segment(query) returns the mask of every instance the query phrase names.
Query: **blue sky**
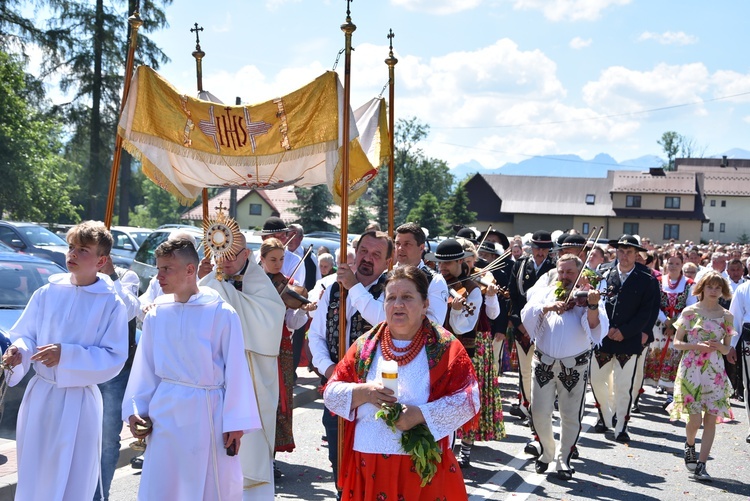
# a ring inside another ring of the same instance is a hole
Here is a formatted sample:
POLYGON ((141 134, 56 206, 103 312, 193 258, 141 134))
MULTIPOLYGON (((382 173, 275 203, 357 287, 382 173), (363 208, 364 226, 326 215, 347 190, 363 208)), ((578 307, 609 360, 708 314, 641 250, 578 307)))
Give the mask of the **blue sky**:
MULTIPOLYGON (((397 119, 415 116, 432 128, 429 137, 420 145, 427 155, 446 160, 452 167, 474 159, 490 169, 536 155, 577 154, 586 159, 604 151, 620 161, 651 154, 663 155, 657 140, 670 129, 693 139, 700 154, 712 155, 736 147, 750 149, 750 61, 746 54, 750 36, 745 23, 750 16, 750 1, 650 0, 356 0, 351 3, 352 20, 358 27, 353 37, 352 102, 355 106, 380 93, 387 81, 388 29, 395 32, 394 49, 397 58, 395 111, 397 119)), ((194 36, 189 31, 195 21, 202 25, 201 44, 204 51, 204 88, 229 103, 239 96, 246 103, 259 102, 297 89, 331 67, 345 40, 339 26, 345 21, 346 0, 177 0, 166 10, 170 28, 152 36, 172 60, 159 71, 183 93, 195 91, 194 36)))

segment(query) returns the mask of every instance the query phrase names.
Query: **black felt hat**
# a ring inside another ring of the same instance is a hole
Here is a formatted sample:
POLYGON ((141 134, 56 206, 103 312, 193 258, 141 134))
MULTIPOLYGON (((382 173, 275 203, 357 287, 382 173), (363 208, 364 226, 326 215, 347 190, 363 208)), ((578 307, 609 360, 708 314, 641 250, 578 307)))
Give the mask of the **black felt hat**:
POLYGON ((457 237, 464 238, 473 242, 476 243, 477 236, 475 232, 471 228, 465 227, 458 230, 455 236, 457 237))
POLYGON ((553 246, 552 238, 550 232, 542 230, 538 230, 532 235, 531 240, 531 246, 535 248, 551 249, 553 246))
POLYGON ((446 239, 439 243, 434 253, 428 253, 425 255, 425 259, 438 262, 456 261, 473 255, 471 252, 465 251, 460 243, 454 239, 446 239))
POLYGON ((576 234, 571 234, 566 236, 562 243, 561 248, 565 249, 568 248, 581 248, 586 246, 587 240, 582 235, 576 234))
POLYGON ((485 252, 500 256, 503 253, 498 249, 497 244, 493 242, 485 241, 477 249, 478 252, 485 252))
POLYGON ((261 233, 262 235, 266 235, 289 231, 289 229, 282 219, 278 217, 272 216, 267 219, 264 224, 261 233))
POLYGON ((494 235, 498 237, 500 241, 500 245, 502 245, 504 250, 509 249, 510 245, 509 240, 505 234, 495 229, 491 229, 491 230, 480 233, 479 237, 479 241, 484 240, 486 235, 494 235))
POLYGON ((640 252, 647 252, 647 249, 641 246, 639 241, 635 236, 627 234, 623 234, 619 239, 615 240, 610 240, 609 245, 615 248, 624 247, 630 247, 634 248, 640 252))

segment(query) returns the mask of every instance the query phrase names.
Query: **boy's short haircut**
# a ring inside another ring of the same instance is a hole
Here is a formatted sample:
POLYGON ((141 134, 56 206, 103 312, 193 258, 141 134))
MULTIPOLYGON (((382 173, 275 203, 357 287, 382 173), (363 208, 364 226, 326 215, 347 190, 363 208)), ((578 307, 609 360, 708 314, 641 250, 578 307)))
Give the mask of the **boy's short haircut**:
POLYGON ((68 244, 84 246, 93 245, 97 245, 97 254, 100 256, 109 256, 113 245, 113 238, 110 232, 102 222, 98 221, 85 221, 76 225, 69 229, 66 235, 66 240, 68 244))
POLYGON ((198 265, 200 259, 193 243, 189 238, 177 238, 175 239, 168 239, 158 246, 155 252, 155 257, 177 257, 183 260, 188 264, 198 265))

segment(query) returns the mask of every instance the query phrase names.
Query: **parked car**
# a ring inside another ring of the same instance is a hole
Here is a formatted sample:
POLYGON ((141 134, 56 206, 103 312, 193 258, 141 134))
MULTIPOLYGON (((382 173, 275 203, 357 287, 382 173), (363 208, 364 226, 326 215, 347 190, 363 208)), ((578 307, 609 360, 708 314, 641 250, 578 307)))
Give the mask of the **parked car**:
POLYGON ((135 257, 137 251, 141 245, 153 231, 152 229, 126 226, 115 226, 110 229, 114 241, 111 253, 114 265, 130 268, 135 257))
POLYGON ((185 232, 191 234, 196 240, 198 253, 201 259, 204 257, 203 247, 201 243, 203 236, 203 232, 200 228, 188 225, 171 224, 161 226, 148 235, 138 249, 130 268, 137 274, 140 280, 140 294, 146 291, 152 278, 156 275, 156 259, 155 254, 156 248, 173 234, 177 232, 185 232))
POLYGON ((9 254, 7 253, 12 254, 19 253, 18 249, 15 249, 4 243, 4 242, 0 241, 0 253, 9 254))
POLYGON ((67 242, 55 234, 43 227, 33 223, 22 222, 0 221, 0 241, 19 251, 49 260, 54 262, 65 270, 66 264, 66 256, 68 249, 67 242))

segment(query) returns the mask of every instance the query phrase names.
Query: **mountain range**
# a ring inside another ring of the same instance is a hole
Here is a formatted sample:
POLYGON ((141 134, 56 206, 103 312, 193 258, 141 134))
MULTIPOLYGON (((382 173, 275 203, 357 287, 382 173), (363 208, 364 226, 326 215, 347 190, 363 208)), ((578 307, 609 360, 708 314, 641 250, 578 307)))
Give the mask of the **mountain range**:
MULTIPOLYGON (((591 159, 586 160, 577 155, 554 155, 536 156, 517 163, 509 162, 497 168, 488 168, 475 160, 460 164, 450 170, 457 182, 476 173, 490 174, 543 176, 588 177, 607 177, 607 170, 646 170, 652 167, 659 167, 666 163, 664 159, 654 155, 648 155, 619 162, 606 153, 600 153, 591 159)), ((708 158, 720 158, 725 155, 730 159, 750 159, 750 151, 739 148, 734 148, 725 152, 713 155, 708 158)))

